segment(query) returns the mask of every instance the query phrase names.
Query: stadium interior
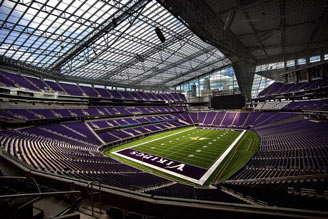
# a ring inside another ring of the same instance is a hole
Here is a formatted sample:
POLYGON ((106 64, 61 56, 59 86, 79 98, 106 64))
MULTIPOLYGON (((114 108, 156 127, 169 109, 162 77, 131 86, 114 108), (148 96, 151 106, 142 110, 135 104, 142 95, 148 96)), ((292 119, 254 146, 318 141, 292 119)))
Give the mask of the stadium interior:
POLYGON ((215 218, 328 218, 328 2, 320 0, 234 0, 96 0, 92 1, 82 0, 3 0, 0 4, 0 198, 1 218, 79 218, 124 219, 215 218))

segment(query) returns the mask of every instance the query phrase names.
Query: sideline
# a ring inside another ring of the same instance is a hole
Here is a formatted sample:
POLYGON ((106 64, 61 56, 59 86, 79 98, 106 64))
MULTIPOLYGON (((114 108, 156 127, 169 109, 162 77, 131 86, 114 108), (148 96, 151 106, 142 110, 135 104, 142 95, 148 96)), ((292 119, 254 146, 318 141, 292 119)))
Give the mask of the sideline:
POLYGON ((199 182, 202 186, 210 176, 221 163, 229 153, 242 137, 246 132, 246 130, 244 130, 235 140, 228 148, 219 158, 208 170, 199 181, 199 182))

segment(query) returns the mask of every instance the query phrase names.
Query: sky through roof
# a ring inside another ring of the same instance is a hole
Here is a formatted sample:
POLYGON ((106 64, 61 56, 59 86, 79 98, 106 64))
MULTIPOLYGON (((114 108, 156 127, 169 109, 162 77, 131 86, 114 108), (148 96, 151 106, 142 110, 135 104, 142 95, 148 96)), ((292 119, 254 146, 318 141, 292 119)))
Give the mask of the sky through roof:
POLYGON ((33 1, 29 0, 14 1, 4 0, 0 7, 0 55, 15 60, 43 69, 48 72, 57 71, 62 75, 95 80, 113 84, 131 86, 173 86, 185 80, 201 75, 230 63, 219 50, 201 40, 176 18, 155 1, 112 1, 99 0, 95 1, 71 1, 67 0, 63 1, 50 0, 46 1, 37 0, 33 1), (163 44, 154 32, 156 27, 160 28, 166 40, 163 44))

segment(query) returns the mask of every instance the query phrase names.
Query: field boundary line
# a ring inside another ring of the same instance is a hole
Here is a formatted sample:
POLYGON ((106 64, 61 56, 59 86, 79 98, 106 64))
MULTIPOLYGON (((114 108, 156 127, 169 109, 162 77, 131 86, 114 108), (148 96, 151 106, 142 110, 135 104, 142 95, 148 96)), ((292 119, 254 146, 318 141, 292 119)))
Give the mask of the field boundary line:
POLYGON ((225 158, 234 147, 236 145, 246 132, 246 130, 244 130, 235 140, 227 149, 208 170, 202 177, 199 181, 199 184, 203 185, 206 181, 212 174, 225 158))
POLYGON ((215 179, 216 183, 219 182, 220 179, 223 174, 228 167, 230 163, 233 159, 236 154, 236 150, 239 146, 240 147, 242 141, 239 141, 238 144, 234 149, 232 156, 230 156, 227 164, 224 164, 223 168, 224 166, 224 168, 220 173, 216 180, 215 179))
POLYGON ((247 148, 247 151, 249 151, 250 146, 252 143, 253 139, 252 138, 247 148))
POLYGON ((199 184, 199 180, 186 176, 182 174, 176 173, 167 169, 162 168, 145 162, 138 160, 135 159, 118 153, 116 151, 114 152, 110 152, 122 158, 127 159, 131 161, 135 162, 154 169, 174 176, 180 178, 194 183, 199 184))
POLYGON ((165 136, 145 142, 129 147, 110 153, 115 154, 115 155, 132 161, 157 170, 174 176, 194 183, 196 184, 203 185, 207 180, 213 173, 225 158, 235 146, 244 135, 247 131, 245 129, 233 142, 221 155, 215 162, 204 174, 199 180, 186 176, 182 174, 176 173, 172 171, 150 164, 124 155, 117 153, 120 151, 128 148, 132 148, 141 145, 145 144, 162 139, 168 137, 188 131, 195 129, 195 127, 183 131, 172 134, 171 135, 165 136))

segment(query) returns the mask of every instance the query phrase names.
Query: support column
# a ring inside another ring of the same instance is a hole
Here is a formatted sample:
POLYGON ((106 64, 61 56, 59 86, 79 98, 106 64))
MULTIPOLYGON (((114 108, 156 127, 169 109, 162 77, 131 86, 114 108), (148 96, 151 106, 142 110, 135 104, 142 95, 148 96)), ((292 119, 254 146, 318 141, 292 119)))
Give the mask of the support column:
POLYGON ((233 66, 237 81, 242 95, 245 96, 246 103, 251 101, 251 92, 254 78, 255 70, 255 64, 253 63, 248 62, 244 60, 238 60, 240 61, 233 62, 233 66))

